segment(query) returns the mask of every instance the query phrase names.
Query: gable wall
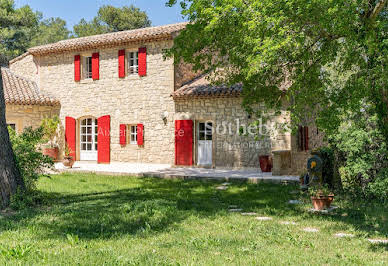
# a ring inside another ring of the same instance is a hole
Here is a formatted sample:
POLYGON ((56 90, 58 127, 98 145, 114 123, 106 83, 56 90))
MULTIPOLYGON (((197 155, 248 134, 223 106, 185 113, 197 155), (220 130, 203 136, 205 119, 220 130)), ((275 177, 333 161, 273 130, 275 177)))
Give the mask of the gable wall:
POLYGON ((174 127, 173 114, 175 110, 173 100, 170 96, 174 89, 174 68, 172 59, 163 60, 163 50, 171 46, 173 41, 165 41, 129 46, 81 52, 82 54, 90 54, 94 52, 100 52, 100 79, 95 81, 89 80, 74 81, 74 56, 79 53, 66 53, 41 56, 39 60, 40 64, 39 78, 40 82, 40 89, 44 92, 51 94, 61 101, 60 117, 64 126, 66 115, 78 119, 84 117, 92 117, 96 118, 106 115, 111 115, 111 161, 134 162, 147 162, 172 164, 174 160, 174 127), (147 46, 147 77, 140 77, 136 74, 122 79, 118 78, 118 49, 136 49, 147 46), (127 145, 123 148, 119 143, 119 124, 137 124, 144 123, 144 148, 136 145, 127 145), (161 116, 165 112, 169 112, 166 125, 161 116))

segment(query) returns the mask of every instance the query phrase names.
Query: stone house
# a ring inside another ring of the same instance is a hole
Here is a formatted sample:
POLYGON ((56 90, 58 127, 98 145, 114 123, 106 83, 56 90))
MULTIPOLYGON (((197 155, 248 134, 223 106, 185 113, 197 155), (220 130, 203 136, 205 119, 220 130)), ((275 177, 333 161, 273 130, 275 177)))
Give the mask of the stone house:
MULTIPOLYGON (((41 117, 58 113, 64 129, 63 137, 76 160, 104 163, 116 162, 157 163, 188 166, 239 168, 259 168, 259 155, 270 155, 274 152, 274 172, 281 174, 298 173, 301 169, 293 167, 293 158, 307 157, 309 152, 298 149, 298 138, 290 133, 277 131, 261 139, 257 139, 257 132, 251 133, 250 123, 254 121, 242 108, 241 87, 212 86, 205 77, 192 72, 190 67, 182 63, 174 64, 174 58, 164 59, 163 51, 173 45, 174 37, 185 27, 185 23, 146 28, 67 40, 42 46, 30 48, 27 53, 11 61, 9 68, 2 71, 5 87, 18 91, 25 84, 41 98, 50 99, 50 105, 39 105, 35 108, 23 101, 15 110, 13 102, 7 102, 7 122, 19 124, 17 117, 37 124, 41 117), (17 81, 8 81, 10 76, 17 81)), ((270 124, 288 121, 289 115, 284 111, 280 116, 274 116, 270 124)), ((303 131, 303 143, 308 143, 308 131, 303 131)), ((21 129, 25 124, 18 125, 21 129)))

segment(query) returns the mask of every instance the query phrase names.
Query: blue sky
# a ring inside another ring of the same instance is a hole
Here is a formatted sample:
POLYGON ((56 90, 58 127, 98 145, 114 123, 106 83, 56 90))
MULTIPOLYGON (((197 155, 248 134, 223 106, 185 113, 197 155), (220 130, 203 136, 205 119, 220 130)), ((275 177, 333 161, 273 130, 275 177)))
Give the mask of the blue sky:
POLYGON ((63 19, 67 22, 67 27, 72 31, 73 26, 79 22, 83 18, 90 20, 96 15, 99 8, 103 5, 112 5, 118 7, 133 4, 137 7, 146 12, 151 20, 153 26, 168 24, 185 21, 180 13, 181 10, 179 4, 171 8, 164 5, 167 0, 15 0, 16 8, 27 4, 30 5, 33 10, 42 12, 45 18, 52 17, 59 17, 63 19))

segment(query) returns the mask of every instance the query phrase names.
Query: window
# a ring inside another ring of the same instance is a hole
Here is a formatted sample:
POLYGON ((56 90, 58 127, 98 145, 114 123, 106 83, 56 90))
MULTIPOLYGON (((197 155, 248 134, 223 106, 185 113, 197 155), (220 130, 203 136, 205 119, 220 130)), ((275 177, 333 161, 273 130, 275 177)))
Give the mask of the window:
POLYGON ((91 56, 89 57, 85 57, 85 74, 84 78, 87 79, 93 78, 92 77, 92 58, 91 56))
POLYGON ((137 74, 138 72, 138 52, 129 52, 128 57, 128 61, 129 69, 128 73, 131 74, 137 74))
POLYGON ((7 127, 10 127, 14 130, 16 130, 16 124, 7 124, 7 127))
POLYGON ((130 136, 130 144, 137 144, 137 125, 132 125, 128 126, 130 127, 130 133, 129 138, 130 136))

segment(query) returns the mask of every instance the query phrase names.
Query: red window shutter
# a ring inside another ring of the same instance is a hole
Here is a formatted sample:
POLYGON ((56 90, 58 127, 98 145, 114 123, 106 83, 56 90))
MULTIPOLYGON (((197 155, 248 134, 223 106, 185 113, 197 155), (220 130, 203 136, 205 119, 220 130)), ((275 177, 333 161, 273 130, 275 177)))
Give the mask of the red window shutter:
POLYGON ((103 116, 99 118, 98 119, 98 140, 97 138, 98 146, 98 163, 110 163, 110 117, 108 114, 107 116, 103 116))
POLYGON ((120 124, 120 145, 124 146, 126 145, 127 131, 127 126, 124 124, 120 124))
POLYGON ((140 146, 144 145, 144 125, 142 124, 138 124, 137 127, 137 144, 140 146))
POLYGON ((309 131, 307 126, 305 126, 304 129, 304 134, 305 146, 304 144, 305 148, 305 151, 308 151, 309 149, 309 131))
POLYGON ((70 156, 72 156, 76 161, 76 121, 74 118, 70 117, 66 117, 65 120, 65 141, 68 146, 68 147, 70 150, 70 156))
POLYGON ((298 149, 301 151, 305 150, 304 149, 304 131, 302 126, 299 126, 298 129, 298 149))
POLYGON ((125 76, 125 50, 119 50, 118 54, 119 66, 119 70, 118 68, 119 74, 119 78, 124 78, 125 76))
POLYGON ((74 60, 74 65, 75 77, 75 81, 77 81, 77 82, 81 80, 81 59, 80 55, 75 55, 74 60))
POLYGON ((176 165, 186 165, 188 166, 193 165, 193 120, 176 120, 175 123, 175 161, 176 165))
POLYGON ((143 48, 139 48, 138 53, 138 72, 139 76, 146 76, 147 74, 147 56, 146 47, 141 47, 143 48))
POLYGON ((99 80, 99 53, 93 53, 92 56, 92 79, 95 80, 99 80))

